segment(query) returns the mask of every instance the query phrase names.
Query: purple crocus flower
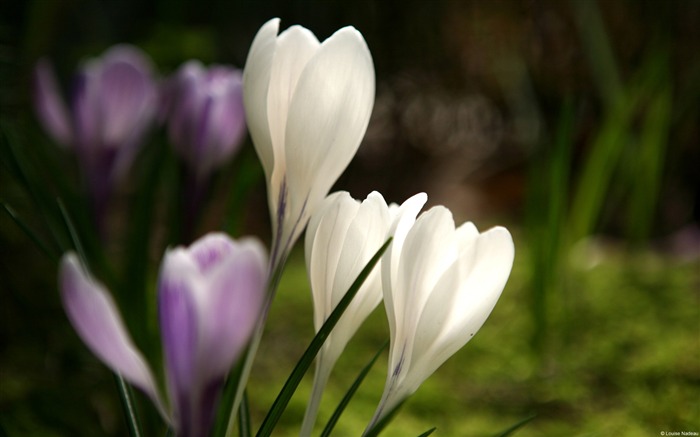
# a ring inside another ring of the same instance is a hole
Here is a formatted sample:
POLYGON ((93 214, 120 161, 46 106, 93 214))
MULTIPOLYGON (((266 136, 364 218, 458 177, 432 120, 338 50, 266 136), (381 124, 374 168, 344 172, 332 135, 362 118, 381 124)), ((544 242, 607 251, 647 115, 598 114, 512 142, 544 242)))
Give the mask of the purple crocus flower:
POLYGON ((137 48, 126 45, 117 45, 105 52, 101 58, 89 60, 78 71, 74 84, 69 110, 61 97, 51 63, 43 59, 36 64, 34 79, 34 96, 36 112, 45 129, 57 143, 75 152, 90 194, 99 227, 115 183, 122 178, 131 165, 146 132, 153 121, 157 110, 157 91, 153 78, 153 68, 147 56, 137 48))
POLYGON ((200 62, 193 60, 184 64, 167 84, 164 92, 165 114, 167 118, 169 138, 175 149, 197 179, 201 181, 223 164, 237 152, 245 133, 245 115, 243 106, 242 75, 241 71, 231 67, 217 65, 206 69, 200 62))
POLYGON ((178 247, 167 252, 162 263, 158 287, 158 306, 170 408, 166 406, 148 364, 129 336, 118 310, 106 288, 91 277, 72 252, 65 255, 62 260, 59 278, 63 305, 71 322, 78 334, 94 354, 115 372, 148 395, 166 420, 180 437, 202 437, 208 435, 226 374, 245 348, 257 322, 262 306, 266 276, 267 255, 261 243, 255 239, 233 240, 223 234, 207 234, 187 248, 178 247))

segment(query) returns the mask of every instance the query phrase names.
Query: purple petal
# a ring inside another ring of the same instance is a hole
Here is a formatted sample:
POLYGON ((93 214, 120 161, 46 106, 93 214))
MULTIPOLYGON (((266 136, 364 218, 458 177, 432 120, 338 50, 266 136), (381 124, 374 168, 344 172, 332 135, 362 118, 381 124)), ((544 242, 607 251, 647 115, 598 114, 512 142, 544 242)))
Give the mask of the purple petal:
POLYGON ((52 136, 55 141, 64 146, 70 146, 73 139, 71 126, 66 106, 60 95, 55 76, 52 67, 48 61, 43 59, 38 61, 34 73, 34 104, 37 115, 45 130, 52 136))
POLYGON ((203 359, 200 370, 204 381, 222 378, 228 371, 247 343, 258 321, 265 293, 267 262, 265 251, 259 241, 250 239, 237 242, 230 255, 211 271, 210 277, 206 278, 208 285, 203 303, 202 346, 201 350, 203 359))
POLYGON ((175 249, 165 255, 160 275, 158 293, 159 314, 165 361, 171 396, 173 400, 176 419, 180 425, 178 431, 186 436, 192 420, 192 403, 196 397, 195 381, 197 376, 196 363, 198 356, 199 319, 196 298, 199 273, 191 258, 183 249, 175 249))
POLYGON ((186 162, 191 163, 197 157, 194 152, 196 136, 195 118, 201 111, 204 99, 199 84, 204 73, 204 69, 198 61, 191 61, 180 67, 173 80, 171 95, 172 105, 170 109, 168 130, 169 138, 176 150, 186 162))
POLYGON ((221 165, 237 151, 245 132, 245 115, 243 104, 242 80, 240 72, 231 70, 221 95, 217 97, 215 106, 211 112, 209 120, 212 147, 212 153, 214 161, 213 166, 216 167, 221 165))
POLYGON ((75 144, 77 153, 82 156, 88 155, 92 153, 101 146, 100 132, 102 127, 101 111, 94 67, 81 70, 76 76, 73 83, 72 108, 74 117, 75 135, 75 144))
POLYGON ((101 67, 99 82, 103 121, 103 140, 107 145, 118 146, 138 140, 134 138, 142 135, 156 114, 156 91, 149 63, 143 54, 135 48, 126 46, 117 46, 105 54, 101 67))
POLYGON ((70 321, 78 334, 88 347, 102 362, 129 382, 149 395, 162 412, 162 406, 152 374, 142 355, 136 348, 128 334, 114 302, 102 284, 94 281, 85 271, 74 253, 69 253, 62 258, 59 278, 63 305, 70 321))
POLYGON ((201 273, 206 274, 213 268, 220 264, 234 252, 237 248, 234 241, 226 235, 222 233, 209 233, 192 244, 188 249, 188 251, 197 264, 201 273))
POLYGON ((242 101, 242 80, 240 71, 224 66, 214 66, 206 69, 197 61, 191 61, 181 67, 176 76, 171 87, 168 133, 171 141, 180 155, 200 178, 207 176, 211 171, 225 162, 237 149, 245 132, 245 122, 242 101))

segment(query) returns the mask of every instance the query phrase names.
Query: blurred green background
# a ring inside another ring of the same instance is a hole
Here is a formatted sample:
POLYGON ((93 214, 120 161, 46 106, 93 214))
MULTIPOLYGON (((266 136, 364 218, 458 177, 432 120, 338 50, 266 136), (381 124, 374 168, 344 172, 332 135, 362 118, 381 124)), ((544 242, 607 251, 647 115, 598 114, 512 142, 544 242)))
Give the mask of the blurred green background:
MULTIPOLYGON (((368 132, 358 154, 334 188, 348 190, 358 199, 375 189, 396 203, 421 190, 428 193, 429 205, 444 204, 452 210, 458 223, 472 219, 481 230, 498 223, 508 226, 516 238, 516 259, 513 273, 498 305, 480 333, 421 387, 386 431, 387 436, 417 435, 435 425, 439 436, 493 435, 526 418, 535 418, 518 431, 519 436, 641 436, 678 431, 700 432, 700 46, 700 2, 693 0, 642 1, 546 0, 269 1, 7 0, 0 3, 0 100, 2 139, 0 180, 0 432, 18 436, 125 435, 113 377, 76 338, 60 307, 56 285, 56 259, 43 253, 21 227, 57 248, 71 244, 56 198, 60 197, 80 228, 85 223, 84 200, 73 157, 55 147, 41 130, 31 107, 31 71, 36 60, 44 55, 53 62, 65 90, 78 63, 117 43, 129 42, 148 52, 163 77, 190 58, 242 67, 255 31, 272 16, 282 17, 282 28, 301 23, 323 40, 344 25, 353 25, 363 33, 374 58, 377 77, 377 97, 368 132)), ((110 242, 102 262, 119 265, 112 273, 152 297, 160 256, 171 241, 172 199, 177 197, 177 164, 160 129, 153 133, 112 209, 110 242)), ((292 255, 269 320, 249 389, 254 424, 259 422, 312 336, 311 302, 301 250, 292 255)), ((199 232, 222 228, 237 236, 250 233, 270 241, 262 173, 249 140, 238 157, 218 174, 199 232)), ((381 307, 355 337, 331 380, 319 421, 323 424, 355 376, 389 335, 381 307)), ((382 357, 337 426, 337 435, 359 435, 375 408, 386 375, 382 357)), ((307 377, 282 419, 278 435, 296 434, 311 384, 307 377)), ((142 404, 145 415, 154 414, 148 402, 142 404)))

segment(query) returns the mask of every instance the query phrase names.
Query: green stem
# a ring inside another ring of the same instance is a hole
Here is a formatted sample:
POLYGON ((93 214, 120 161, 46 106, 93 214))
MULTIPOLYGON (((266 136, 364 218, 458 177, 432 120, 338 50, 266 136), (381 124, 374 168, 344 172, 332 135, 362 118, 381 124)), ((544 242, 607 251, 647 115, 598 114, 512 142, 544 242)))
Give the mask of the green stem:
POLYGON ((121 376, 115 373, 114 375, 120 397, 120 399, 129 430, 129 435, 132 437, 141 437, 142 435, 136 410, 134 405, 132 391, 121 376))

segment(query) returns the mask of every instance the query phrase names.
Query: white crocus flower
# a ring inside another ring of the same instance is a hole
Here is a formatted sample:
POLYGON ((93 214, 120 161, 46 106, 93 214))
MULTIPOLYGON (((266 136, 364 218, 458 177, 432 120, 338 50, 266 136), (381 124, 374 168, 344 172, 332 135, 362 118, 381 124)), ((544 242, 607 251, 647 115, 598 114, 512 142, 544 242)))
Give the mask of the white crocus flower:
POLYGON ((394 240, 382 260, 382 276, 384 300, 390 328, 390 356, 387 379, 382 399, 368 430, 417 390, 422 383, 451 356, 467 343, 480 328, 493 309, 508 279, 514 259, 514 247, 511 235, 505 228, 495 227, 481 234, 470 221, 456 228, 449 209, 439 206, 431 209, 416 219, 417 210, 399 212, 392 226, 394 240))
POLYGON ((267 179, 268 201, 273 225, 273 242, 272 264, 275 268, 284 258, 304 228, 310 216, 354 156, 367 128, 375 96, 375 79, 372 58, 362 35, 352 27, 341 28, 321 44, 309 30, 299 26, 293 26, 278 35, 279 19, 269 21, 260 29, 251 46, 243 75, 245 108, 250 132, 267 179))
MULTIPOLYGON (((363 202, 354 199, 346 192, 336 192, 327 197, 311 217, 305 239, 305 250, 307 271, 310 282, 314 306, 314 322, 316 333, 321 328, 367 263, 386 240, 391 220, 389 208, 379 192, 371 192, 363 202)), ((300 434, 310 436, 323 392, 331 371, 348 342, 368 316, 382 300, 381 279, 380 271, 376 267, 366 280, 325 342, 317 357, 313 389, 300 434)))

